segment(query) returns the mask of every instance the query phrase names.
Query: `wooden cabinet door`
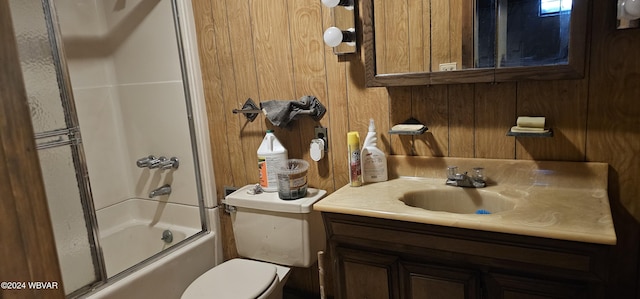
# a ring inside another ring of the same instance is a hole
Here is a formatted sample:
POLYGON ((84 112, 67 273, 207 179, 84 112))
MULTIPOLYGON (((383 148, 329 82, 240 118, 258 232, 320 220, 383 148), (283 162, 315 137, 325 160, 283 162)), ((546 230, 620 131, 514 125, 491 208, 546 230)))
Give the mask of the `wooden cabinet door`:
POLYGON ((599 292, 593 292, 589 291, 587 286, 578 282, 563 282, 557 281, 503 274, 490 273, 485 276, 487 278, 486 282, 488 291, 488 299, 554 299, 595 298, 600 298, 599 292))
POLYGON ((400 273, 403 298, 426 299, 438 299, 442 298, 455 299, 471 299, 480 298, 479 273, 471 270, 425 264, 400 262, 400 273))
POLYGON ((348 299, 380 299, 399 298, 397 278, 397 257, 342 248, 336 248, 338 275, 336 290, 338 290, 339 298, 348 299))

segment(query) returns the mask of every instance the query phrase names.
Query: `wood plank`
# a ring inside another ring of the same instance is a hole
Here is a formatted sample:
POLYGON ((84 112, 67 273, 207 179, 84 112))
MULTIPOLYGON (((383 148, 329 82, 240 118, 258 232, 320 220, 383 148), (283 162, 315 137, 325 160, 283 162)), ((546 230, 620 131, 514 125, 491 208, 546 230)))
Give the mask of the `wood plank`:
POLYGON ((429 23, 424 23, 425 17, 428 21, 429 17, 427 13, 426 17, 424 11, 425 5, 423 0, 407 0, 408 10, 408 16, 407 20, 408 24, 408 60, 409 66, 408 71, 413 72, 424 72, 430 64, 425 64, 425 62, 429 62, 425 56, 425 48, 424 31, 430 31, 429 23))
POLYGON ((223 79, 223 89, 222 94, 226 109, 222 112, 228 121, 226 132, 231 154, 228 158, 232 161, 234 178, 234 186, 240 186, 257 183, 259 179, 257 167, 257 150, 263 139, 266 127, 265 115, 261 114, 252 122, 248 121, 244 115, 231 115, 229 111, 235 109, 240 109, 248 98, 252 98, 258 106, 261 99, 258 84, 258 73, 255 62, 256 58, 253 38, 253 27, 251 27, 251 19, 249 1, 239 1, 227 0, 213 8, 214 20, 224 20, 216 24, 219 47, 220 72, 223 79), (244 175, 236 175, 236 172, 244 169, 244 175), (219 5, 221 9, 216 9, 219 5))
POLYGON ((505 136, 508 130, 516 120, 516 83, 501 83, 499 84, 476 84, 475 91, 475 147, 476 157, 482 158, 515 159, 515 142, 514 138, 505 136))
POLYGON ((450 16, 450 9, 449 0, 431 0, 431 72, 438 72, 440 63, 447 63, 451 62, 451 49, 449 33, 451 29, 449 20, 450 16))
POLYGON ((385 39, 383 40, 376 38, 376 43, 384 40, 385 50, 385 68, 378 71, 378 73, 396 73, 407 72, 410 70, 409 59, 409 52, 410 48, 409 37, 409 28, 408 5, 406 0, 404 1, 385 1, 384 5, 385 21, 385 39))
POLYGON ((450 51, 450 62, 456 62, 457 69, 462 69, 463 63, 462 57, 463 57, 462 49, 463 47, 463 41, 462 36, 464 23, 462 18, 464 14, 463 3, 467 3, 472 1, 466 0, 449 0, 450 9, 450 13, 449 17, 450 25, 449 37, 450 51))
POLYGON ((414 87, 412 95, 412 104, 413 110, 412 114, 422 123, 428 126, 428 131, 424 134, 415 136, 415 151, 418 156, 428 156, 441 157, 447 155, 449 151, 448 136, 448 116, 447 97, 448 89, 446 85, 431 85, 433 86, 414 87))
MULTIPOLYGON (((211 154, 214 167, 214 173, 232 173, 231 159, 228 159, 229 149, 226 134, 214 134, 214 128, 224 128, 225 133, 227 130, 225 117, 220 117, 219 112, 219 107, 224 107, 222 92, 222 83, 218 64, 217 53, 224 53, 222 49, 217 49, 215 34, 216 28, 212 12, 211 2, 207 0, 198 0, 193 2, 193 6, 197 37, 198 35, 198 47, 202 77, 203 77, 203 86, 206 102, 210 136, 211 150, 211 154)), ((217 196, 218 199, 222 199, 224 195, 222 186, 231 186, 234 184, 233 179, 234 175, 221 176, 219 175, 215 177, 217 196)))
MULTIPOLYGON (((412 99, 412 87, 393 87, 388 88, 390 100, 390 120, 391 126, 403 123, 413 116, 412 99)), ((390 135, 391 145, 390 154, 395 155, 415 155, 414 144, 414 136, 393 134, 394 135, 390 135)))
MULTIPOLYGON (((224 0, 218 0, 216 4, 208 0, 193 1, 193 6, 203 79, 203 85, 207 106, 212 157, 215 176, 218 202, 225 197, 224 186, 242 186, 246 181, 247 172, 242 161, 235 160, 231 154, 236 148, 240 147, 239 137, 228 139, 228 132, 237 132, 233 125, 240 121, 239 118, 220 111, 229 112, 223 107, 235 106, 237 103, 226 104, 224 94, 231 92, 230 98, 234 97, 234 82, 230 80, 222 80, 234 70, 228 65, 221 67, 222 63, 219 58, 226 62, 232 61, 227 31, 220 30, 227 21, 224 0), (214 10, 213 6, 219 8, 214 10)), ((223 257, 227 260, 238 256, 235 244, 230 216, 221 209, 220 216, 222 241, 225 245, 223 249, 223 257)))
POLYGON ((432 57, 431 50, 432 42, 431 40, 432 36, 431 31, 432 25, 431 8, 430 1, 423 1, 423 15, 422 19, 423 27, 423 37, 422 35, 423 51, 422 49, 424 59, 423 70, 426 72, 430 71, 432 67, 432 57))
MULTIPOLYGON (((252 33, 259 95, 260 101, 275 100, 293 101, 300 99, 295 93, 293 67, 293 55, 291 47, 292 37, 290 31, 290 21, 287 0, 264 1, 258 0, 249 0, 249 8, 251 19, 252 33)), ((274 126, 265 118, 267 128, 273 129, 276 136, 288 151, 288 157, 302 157, 303 151, 299 143, 300 129, 294 125, 287 128, 278 128, 274 126)))
MULTIPOLYGON (((326 89, 327 100, 325 104, 327 108, 327 115, 324 116, 329 121, 328 130, 329 149, 325 158, 318 163, 318 170, 321 177, 327 176, 333 180, 333 186, 327 190, 331 192, 342 186, 346 185, 349 181, 347 146, 346 138, 348 130, 348 115, 345 115, 348 110, 347 77, 348 67, 349 63, 345 60, 350 59, 356 61, 360 58, 357 53, 340 57, 333 54, 333 51, 329 46, 324 46, 324 57, 326 72, 326 89)), ((328 28, 328 24, 331 24, 331 10, 323 6, 322 8, 324 28, 328 28)))
MULTIPOLYGON (((325 65, 325 45, 321 34, 322 30, 322 19, 321 4, 317 1, 314 6, 300 1, 288 0, 290 16, 291 48, 292 47, 295 89, 297 97, 308 95, 316 96, 323 105, 327 105, 327 77, 325 65)), ((315 136, 314 127, 319 126, 329 127, 329 120, 326 115, 319 122, 310 117, 303 117, 297 121, 297 125, 300 129, 299 145, 302 150, 302 156, 291 158, 301 158, 309 162, 310 166, 307 176, 309 181, 314 182, 312 187, 328 190, 334 189, 333 179, 327 175, 331 172, 330 163, 317 163, 311 160, 309 151, 310 147, 310 142, 315 136)))
MULTIPOLYGON (((385 134, 389 129, 388 119, 389 103, 388 91, 384 88, 365 88, 363 80, 364 69, 361 64, 350 63, 350 69, 352 76, 348 76, 348 107, 349 131, 356 131, 360 133, 360 142, 362 146, 367 133, 370 119, 373 118, 376 124, 376 130, 380 133, 378 145, 381 150, 388 152, 389 144, 385 139, 385 134)), ((344 141, 346 144, 346 136, 344 136, 344 141)))
POLYGON ((475 115, 474 104, 475 84, 463 84, 461 85, 452 85, 448 86, 448 117, 449 121, 448 128, 449 136, 448 147, 449 151, 448 156, 457 157, 475 157, 475 133, 475 115))

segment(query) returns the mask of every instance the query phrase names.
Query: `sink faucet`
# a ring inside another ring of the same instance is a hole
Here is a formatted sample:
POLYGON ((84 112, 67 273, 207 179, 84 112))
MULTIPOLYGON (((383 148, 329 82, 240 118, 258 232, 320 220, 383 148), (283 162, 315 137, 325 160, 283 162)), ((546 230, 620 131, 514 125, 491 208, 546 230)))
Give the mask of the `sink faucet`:
POLYGON ((447 169, 447 178, 446 185, 461 187, 476 188, 481 188, 486 187, 486 183, 484 179, 483 168, 479 167, 473 168, 473 173, 471 177, 467 175, 467 172, 463 173, 458 173, 458 168, 455 166, 449 166, 447 169))

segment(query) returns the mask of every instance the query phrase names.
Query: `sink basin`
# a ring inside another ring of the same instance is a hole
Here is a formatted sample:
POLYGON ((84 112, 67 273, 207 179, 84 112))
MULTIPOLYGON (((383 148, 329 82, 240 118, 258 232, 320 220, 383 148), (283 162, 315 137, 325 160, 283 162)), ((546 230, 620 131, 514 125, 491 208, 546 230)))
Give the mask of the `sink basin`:
POLYGON ((451 187, 453 188, 434 189, 415 191, 405 193, 401 199, 406 205, 433 211, 442 211, 451 213, 466 214, 483 214, 496 213, 511 210, 515 207, 515 203, 508 198, 497 193, 480 189, 451 187))

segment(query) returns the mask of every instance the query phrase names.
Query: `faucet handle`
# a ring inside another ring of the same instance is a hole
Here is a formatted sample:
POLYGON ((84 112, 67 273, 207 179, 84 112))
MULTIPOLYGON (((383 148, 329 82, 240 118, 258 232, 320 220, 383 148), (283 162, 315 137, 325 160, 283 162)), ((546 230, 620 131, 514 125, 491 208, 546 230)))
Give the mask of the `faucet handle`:
POLYGON ((168 159, 162 155, 160 158, 154 159, 149 162, 148 168, 150 169, 154 169, 159 168, 162 164, 164 162, 168 159))
POLYGON ((458 167, 456 166, 448 166, 447 169, 447 178, 451 180, 455 180, 458 173, 458 167))
POLYGON ((163 170, 172 169, 177 169, 179 166, 179 161, 177 157, 173 157, 169 159, 167 159, 165 160, 160 163, 160 168, 163 170))
POLYGON ((136 162, 137 167, 141 168, 145 168, 150 166, 151 161, 156 160, 156 157, 152 155, 149 155, 149 156, 138 159, 136 162))
POLYGON ((479 182, 483 182, 485 181, 484 172, 484 168, 480 167, 475 167, 474 169, 473 167, 472 178, 473 180, 479 182))

